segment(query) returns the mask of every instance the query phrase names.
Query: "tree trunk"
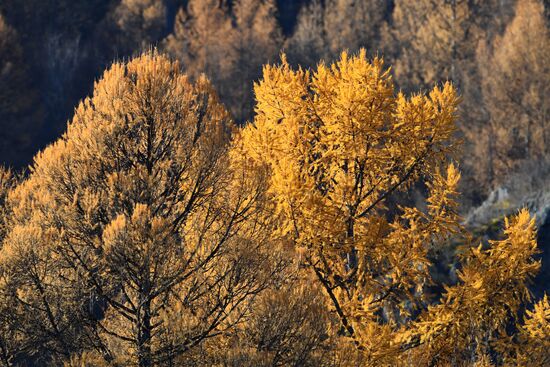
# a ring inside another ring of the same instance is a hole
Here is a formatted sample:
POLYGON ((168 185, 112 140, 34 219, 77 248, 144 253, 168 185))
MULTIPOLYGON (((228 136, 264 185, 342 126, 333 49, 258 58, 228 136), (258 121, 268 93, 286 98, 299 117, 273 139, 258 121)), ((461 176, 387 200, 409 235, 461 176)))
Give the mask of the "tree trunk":
POLYGON ((138 316, 137 335, 137 341, 138 363, 139 367, 152 367, 151 348, 150 342, 151 336, 151 324, 150 305, 150 301, 146 301, 142 306, 141 311, 138 316))
POLYGON ((151 285, 148 272, 149 266, 149 260, 147 257, 143 270, 144 278, 142 279, 142 283, 140 290, 139 304, 136 315, 137 319, 137 339, 136 337, 137 342, 138 364, 139 367, 152 367, 151 344, 151 334, 152 330, 151 319, 151 301, 150 297, 151 289, 151 285))

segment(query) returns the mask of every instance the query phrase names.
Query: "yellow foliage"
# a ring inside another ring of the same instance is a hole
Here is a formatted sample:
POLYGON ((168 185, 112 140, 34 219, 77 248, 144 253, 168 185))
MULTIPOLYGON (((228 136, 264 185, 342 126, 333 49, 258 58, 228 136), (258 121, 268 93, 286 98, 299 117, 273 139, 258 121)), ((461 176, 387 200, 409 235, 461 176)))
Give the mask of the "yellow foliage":
POLYGON ((396 92, 389 72, 378 57, 369 62, 364 49, 355 55, 342 54, 340 60, 328 65, 320 63, 315 70, 292 69, 283 55, 281 65, 265 66, 263 78, 255 87, 257 103, 255 120, 240 132, 233 150, 234 165, 248 164, 258 172, 268 172, 268 196, 273 204, 277 227, 274 237, 293 244, 302 254, 304 267, 313 272, 326 294, 331 308, 339 317, 343 334, 350 338, 363 355, 366 365, 413 365, 454 363, 458 361, 477 361, 478 365, 491 365, 487 354, 523 301, 530 298, 525 283, 538 272, 539 264, 531 258, 536 252, 534 221, 525 210, 506 224, 505 239, 491 242, 488 249, 475 248, 464 257, 458 285, 449 286, 440 304, 427 307, 433 302, 426 293, 426 286, 432 283, 429 269, 431 265, 430 253, 456 237, 468 242, 460 223, 456 198, 460 172, 448 159, 455 150, 455 119, 459 99, 451 83, 435 88, 427 94, 416 94, 410 97, 396 92), (396 195, 420 183, 429 189, 424 209, 406 206, 390 207, 396 195))
MULTIPOLYGON (((228 152, 233 124, 205 76, 191 83, 177 64, 153 50, 127 62, 113 64, 95 85, 93 95, 78 106, 65 134, 36 157, 29 178, 8 195, 10 226, 0 254, 1 298, 26 319, 19 335, 31 345, 40 345, 33 353, 66 357, 68 348, 101 350, 102 358, 122 361, 122 365, 149 366, 168 362, 240 320, 256 293, 269 285, 273 255, 265 250, 265 233, 256 229, 264 219, 257 219, 261 206, 262 180, 248 178, 241 169, 229 167, 228 152)), ((77 358, 73 364, 87 365, 77 358)))
POLYGON ((527 285, 541 267, 534 257, 537 252, 535 222, 526 209, 505 220, 503 237, 474 247, 461 224, 456 201, 460 172, 450 158, 455 151, 455 121, 459 98, 451 83, 411 97, 396 91, 390 74, 380 57, 369 61, 363 49, 353 56, 343 52, 339 60, 329 65, 322 63, 314 70, 292 69, 283 55, 281 65, 265 65, 262 80, 254 86, 257 100, 255 120, 237 132, 205 76, 191 83, 178 64, 152 51, 125 63, 115 63, 95 85, 93 96, 80 103, 64 136, 37 155, 28 178, 13 190, 9 172, 0 171, 3 240, 0 255, 0 332, 0 341, 11 356, 18 348, 32 357, 45 355, 68 366, 109 365, 278 365, 295 364, 387 366, 458 365, 487 366, 502 363, 543 366, 548 363, 550 305, 546 297, 533 307, 514 336, 506 333, 530 297, 527 285), (433 255, 454 241, 463 243, 455 284, 447 285, 439 301, 431 295, 433 255), (425 200, 411 205, 407 197, 413 187, 425 189, 425 200))
POLYGON ((535 366, 540 367, 550 365, 550 357, 549 353, 550 343, 550 303, 546 294, 543 298, 534 304, 534 310, 526 310, 526 315, 523 324, 518 325, 519 333, 508 339, 504 339, 498 344, 499 349, 505 356, 504 360, 507 366, 535 366))

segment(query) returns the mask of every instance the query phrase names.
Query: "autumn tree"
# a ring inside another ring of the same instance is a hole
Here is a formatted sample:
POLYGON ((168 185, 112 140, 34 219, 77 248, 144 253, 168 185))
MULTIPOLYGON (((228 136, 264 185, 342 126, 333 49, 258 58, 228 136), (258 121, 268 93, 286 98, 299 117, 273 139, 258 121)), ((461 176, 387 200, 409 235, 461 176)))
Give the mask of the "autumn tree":
POLYGON ((459 90, 463 102, 459 107, 459 116, 458 123, 461 135, 465 137, 464 154, 459 158, 465 175, 461 189, 466 191, 461 202, 472 201, 476 203, 492 189, 485 179, 489 171, 486 164, 486 156, 477 153, 482 147, 490 144, 482 130, 488 123, 484 107, 485 103, 483 94, 480 87, 481 73, 476 57, 476 52, 479 42, 492 39, 498 36, 513 14, 513 0, 499 1, 457 0, 422 0, 420 1, 396 1, 392 15, 382 33, 382 48, 387 58, 391 61, 397 85, 404 90, 411 92, 419 88, 428 89, 436 83, 452 81, 459 90))
POLYGON ((164 48, 169 54, 180 60, 190 76, 197 77, 203 72, 210 78, 220 94, 224 95, 223 81, 225 76, 231 69, 231 62, 232 56, 229 50, 227 41, 232 35, 232 24, 227 5, 225 1, 209 0, 205 1, 191 0, 186 7, 181 7, 177 14, 174 27, 174 32, 167 37, 164 48))
POLYGON ((306 282, 294 281, 285 284, 278 290, 271 290, 262 295, 260 300, 256 303, 251 316, 243 326, 240 335, 231 342, 225 350, 228 355, 223 357, 231 366, 317 366, 328 365, 324 359, 328 359, 323 352, 323 348, 327 348, 326 337, 327 331, 330 321, 319 292, 313 287, 308 286, 306 282))
POLYGON ((479 154, 488 157, 486 170, 493 174, 488 179, 493 185, 501 183, 512 173, 517 171, 530 160, 535 161, 540 168, 550 163, 550 138, 548 113, 550 106, 547 96, 550 92, 550 33, 544 13, 545 9, 541 1, 518 1, 514 19, 508 26, 502 36, 495 39, 493 44, 485 42, 478 50, 478 59, 483 78, 481 84, 489 120, 484 132, 488 139, 480 148, 479 154))
POLYGON ((427 365, 486 361, 507 325, 517 316, 521 304, 529 299, 527 284, 541 266, 533 257, 537 252, 533 220, 525 210, 507 224, 502 239, 469 250, 469 238, 460 227, 456 199, 460 174, 448 158, 455 149, 455 123, 459 99, 451 83, 434 89, 426 95, 418 94, 408 97, 395 91, 391 76, 379 57, 367 62, 366 51, 353 56, 343 53, 341 59, 329 65, 321 64, 314 70, 293 70, 283 57, 282 65, 265 67, 262 81, 255 88, 257 102, 254 122, 243 130, 237 148, 250 168, 262 167, 270 172, 268 195, 272 201, 278 226, 275 234, 302 252, 303 265, 316 279, 323 289, 330 307, 340 319, 341 333, 350 339, 364 357, 363 365, 427 365), (457 285, 448 285, 439 303, 428 294, 427 286, 431 284, 431 254, 449 243, 451 239, 463 241, 465 248, 457 285), (390 200, 420 182, 427 187, 428 195, 422 208, 402 206, 389 208, 390 200))
POLYGON ((300 64, 306 66, 314 66, 319 60, 328 59, 329 55, 324 30, 324 9, 320 1, 315 0, 310 3, 302 7, 298 14, 297 21, 293 34, 286 41, 286 51, 291 62, 300 64))
MULTIPOLYGON (((490 241, 486 249, 481 245, 467 250, 462 259, 462 268, 459 272, 459 282, 455 286, 447 287, 440 304, 429 307, 405 337, 408 342, 407 348, 418 346, 416 350, 412 349, 412 355, 423 364, 457 364, 463 361, 481 361, 509 340, 505 329, 519 318, 518 314, 524 303, 530 301, 528 285, 540 268, 540 262, 533 258, 537 254, 535 222, 525 209, 510 220, 505 219, 504 235, 501 240, 490 241)), ((494 358, 498 362, 502 361, 502 355, 494 358)), ((526 348, 529 343, 524 342, 521 348, 526 348)), ((534 356, 534 360, 544 360, 534 356)))
POLYGON ((262 66, 269 62, 273 62, 278 55, 282 44, 282 34, 276 16, 276 5, 274 0, 239 0, 234 2, 232 11, 235 21, 233 37, 230 41, 231 53, 233 57, 233 65, 230 78, 231 98, 228 103, 233 114, 237 120, 244 121, 252 117, 254 100, 253 91, 253 83, 261 77, 262 66))
POLYGON ((227 154, 233 127, 226 110, 219 102, 208 81, 203 76, 192 84, 181 71, 179 65, 154 52, 145 54, 127 63, 115 63, 95 86, 93 96, 80 103, 64 135, 36 157, 30 177, 13 191, 8 200, 13 205, 9 232, 4 240, 0 265, 2 299, 12 302, 11 315, 22 324, 17 330, 21 338, 27 340, 26 350, 45 363, 52 358, 66 360, 85 351, 117 364, 142 366, 165 365, 202 342, 240 322, 251 298, 269 284, 275 270, 267 265, 274 255, 265 249, 265 232, 256 229, 261 223, 259 199, 262 194, 262 180, 246 177, 242 171, 229 169, 227 154))
POLYGON ((424 0, 412 2, 398 0, 395 4, 389 27, 384 34, 384 50, 395 59, 394 64, 397 82, 403 88, 411 91, 419 87, 427 88, 435 83, 448 80, 458 83, 461 89, 475 66, 475 51, 479 40, 496 36, 509 17, 509 5, 501 1, 457 0, 424 0))
MULTIPOLYGON (((304 275, 300 270, 298 258, 292 251, 285 251, 284 257, 292 262, 291 266, 285 268, 283 273, 279 275, 279 281, 272 287, 257 297, 245 322, 223 337, 215 339, 202 351, 202 356, 193 360, 197 366, 211 366, 258 367, 279 366, 344 367, 361 365, 361 356, 337 334, 339 319, 330 313, 322 293, 310 274, 304 275)), ((183 360, 180 365, 190 365, 189 360, 183 360)))
POLYGON ((101 30, 103 34, 102 40, 114 49, 108 55, 125 56, 131 56, 133 52, 144 50, 153 46, 165 36, 167 16, 164 1, 160 0, 122 0, 107 16, 103 22, 103 26, 101 30))
MULTIPOLYGON (((16 353, 20 345, 17 337, 16 328, 10 317, 11 309, 12 304, 4 299, 0 298, 0 355, 0 361, 3 366, 10 366, 13 362, 13 357, 16 353)), ((8 218, 9 214, 9 209, 7 201, 8 194, 13 188, 17 182, 12 172, 8 169, 1 167, 0 170, 0 243, 5 238, 6 234, 9 230, 8 218)), ((0 245, 0 252, 3 250, 0 245)))
POLYGON ((519 333, 508 340, 504 340, 500 347, 506 356, 505 360, 508 365, 519 366, 531 365, 534 366, 544 366, 550 364, 550 357, 548 353, 548 348, 550 348, 550 304, 547 295, 534 305, 533 309, 526 312, 526 316, 523 323, 519 325, 519 333))
POLYGON ((295 276, 297 272, 286 267, 284 273, 278 275, 285 280, 258 295, 251 306, 250 311, 242 323, 230 331, 215 338, 208 339, 198 348, 177 358, 174 365, 204 367, 209 366, 258 367, 279 366, 344 367, 361 365, 358 353, 332 330, 338 326, 338 320, 332 316, 326 307, 323 297, 311 279, 300 279, 295 276))
POLYGON ((360 1, 350 0, 329 0, 323 2, 316 0, 302 8, 298 16, 297 23, 293 34, 288 41, 287 45, 290 61, 296 63, 307 66, 312 66, 320 60, 331 61, 338 57, 341 51, 345 50, 356 51, 363 47, 374 53, 379 44, 380 36, 380 29, 389 10, 388 2, 377 0, 360 1))
POLYGON ((362 47, 374 52, 377 47, 379 38, 379 29, 387 13, 388 5, 386 1, 382 0, 370 0, 366 1, 346 0, 328 0, 325 5, 325 13, 324 17, 325 27, 329 47, 334 57, 337 57, 342 50, 348 49, 355 52, 362 47))
POLYGON ((275 60, 282 42, 282 34, 276 18, 276 6, 274 0, 264 0, 258 1, 244 0, 234 1, 230 9, 226 1, 199 1, 191 0, 186 8, 182 7, 178 13, 173 33, 166 38, 165 50, 181 61, 191 76, 196 77, 203 72, 211 78, 223 102, 228 105, 233 116, 241 123, 252 116, 253 97, 252 92, 253 81, 260 77, 262 64, 275 60))
MULTIPOLYGON (((29 92, 24 94, 27 99, 33 97, 32 110, 37 112, 29 123, 32 127, 24 130, 36 132, 29 149, 19 154, 20 162, 15 163, 20 168, 31 162, 34 154, 61 134, 67 121, 73 112, 75 104, 91 89, 94 80, 106 65, 105 58, 92 44, 97 32, 95 28, 107 10, 111 0, 2 0, 0 4, 0 11, 17 31, 25 59, 18 63, 19 72, 23 70, 31 82, 32 88, 23 87, 29 92)), ((108 62, 113 61, 110 56, 108 62)), ((24 131, 21 136, 26 136, 24 131)))

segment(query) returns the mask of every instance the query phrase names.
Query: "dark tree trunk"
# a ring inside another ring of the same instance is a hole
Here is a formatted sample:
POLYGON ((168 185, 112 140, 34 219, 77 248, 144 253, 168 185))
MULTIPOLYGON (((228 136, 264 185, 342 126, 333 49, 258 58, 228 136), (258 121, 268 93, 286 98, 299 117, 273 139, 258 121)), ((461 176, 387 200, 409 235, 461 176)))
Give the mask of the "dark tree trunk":
POLYGON ((150 342, 151 336, 151 323, 150 306, 150 302, 146 302, 143 306, 138 319, 137 332, 137 341, 138 363, 139 367, 152 367, 151 348, 150 342))

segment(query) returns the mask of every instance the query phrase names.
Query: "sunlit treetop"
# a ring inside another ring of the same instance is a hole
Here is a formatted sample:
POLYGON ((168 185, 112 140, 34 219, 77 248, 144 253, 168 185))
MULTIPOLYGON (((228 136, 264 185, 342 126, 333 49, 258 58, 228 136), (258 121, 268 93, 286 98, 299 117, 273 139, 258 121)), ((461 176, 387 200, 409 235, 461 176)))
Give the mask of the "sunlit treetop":
POLYGON ((406 189, 421 176, 431 178, 436 177, 453 146, 451 138, 455 129, 454 121, 458 98, 450 83, 435 89, 428 94, 409 97, 395 91, 391 77, 382 60, 377 58, 370 62, 365 58, 365 50, 353 57, 343 53, 341 59, 332 65, 320 64, 315 71, 292 70, 284 58, 281 65, 264 67, 264 79, 255 87, 257 103, 255 120, 242 133, 242 144, 248 158, 268 165, 272 172, 270 189, 278 202, 279 211, 289 214, 299 208, 301 219, 288 215, 281 228, 282 232, 293 232, 306 245, 318 238, 327 245, 335 246, 346 237, 360 237, 368 218, 384 207, 385 201, 393 192, 406 189), (346 235, 350 222, 358 225, 351 236, 346 235), (331 225, 326 227, 328 214, 331 225))
POLYGON ((242 172, 230 169, 228 157, 233 123, 207 79, 201 76, 192 84, 177 63, 153 50, 128 61, 114 63, 95 85, 93 94, 79 105, 64 135, 37 156, 27 179, 9 194, 10 228, 0 253, 0 301, 0 305, 16 305, 22 314, 32 314, 37 328, 23 329, 14 350, 25 348, 25 343, 41 346, 33 353, 66 357, 72 351, 67 347, 98 349, 85 343, 101 343, 103 359, 123 365, 149 366, 170 363, 206 338, 239 322, 253 296, 270 284, 272 248, 265 245, 265 232, 255 230, 261 187, 258 180, 244 180, 242 172), (41 345, 33 340, 45 340, 41 345))
POLYGON ((462 257, 463 268, 458 274, 458 284, 447 287, 439 305, 429 306, 436 301, 426 290, 432 283, 430 269, 433 253, 455 239, 469 244, 469 238, 460 224, 456 200, 460 172, 450 161, 457 145, 454 135, 459 97, 451 84, 447 83, 428 92, 408 96, 396 91, 390 73, 381 58, 367 59, 365 50, 355 55, 342 54, 339 60, 329 65, 321 63, 313 70, 292 69, 283 57, 280 65, 264 67, 263 78, 255 87, 257 104, 254 121, 244 128, 235 143, 233 160, 268 173, 270 197, 278 224, 277 236, 299 249, 305 269, 312 272, 323 287, 332 309, 341 321, 341 333, 348 336, 362 353, 366 365, 444 364, 459 360, 487 362, 495 341, 502 336, 503 327, 529 297, 526 284, 538 271, 539 265, 532 257, 536 252, 534 223, 525 210, 507 225, 503 238, 462 257), (425 201, 407 205, 407 195, 413 187, 426 189, 425 201))

